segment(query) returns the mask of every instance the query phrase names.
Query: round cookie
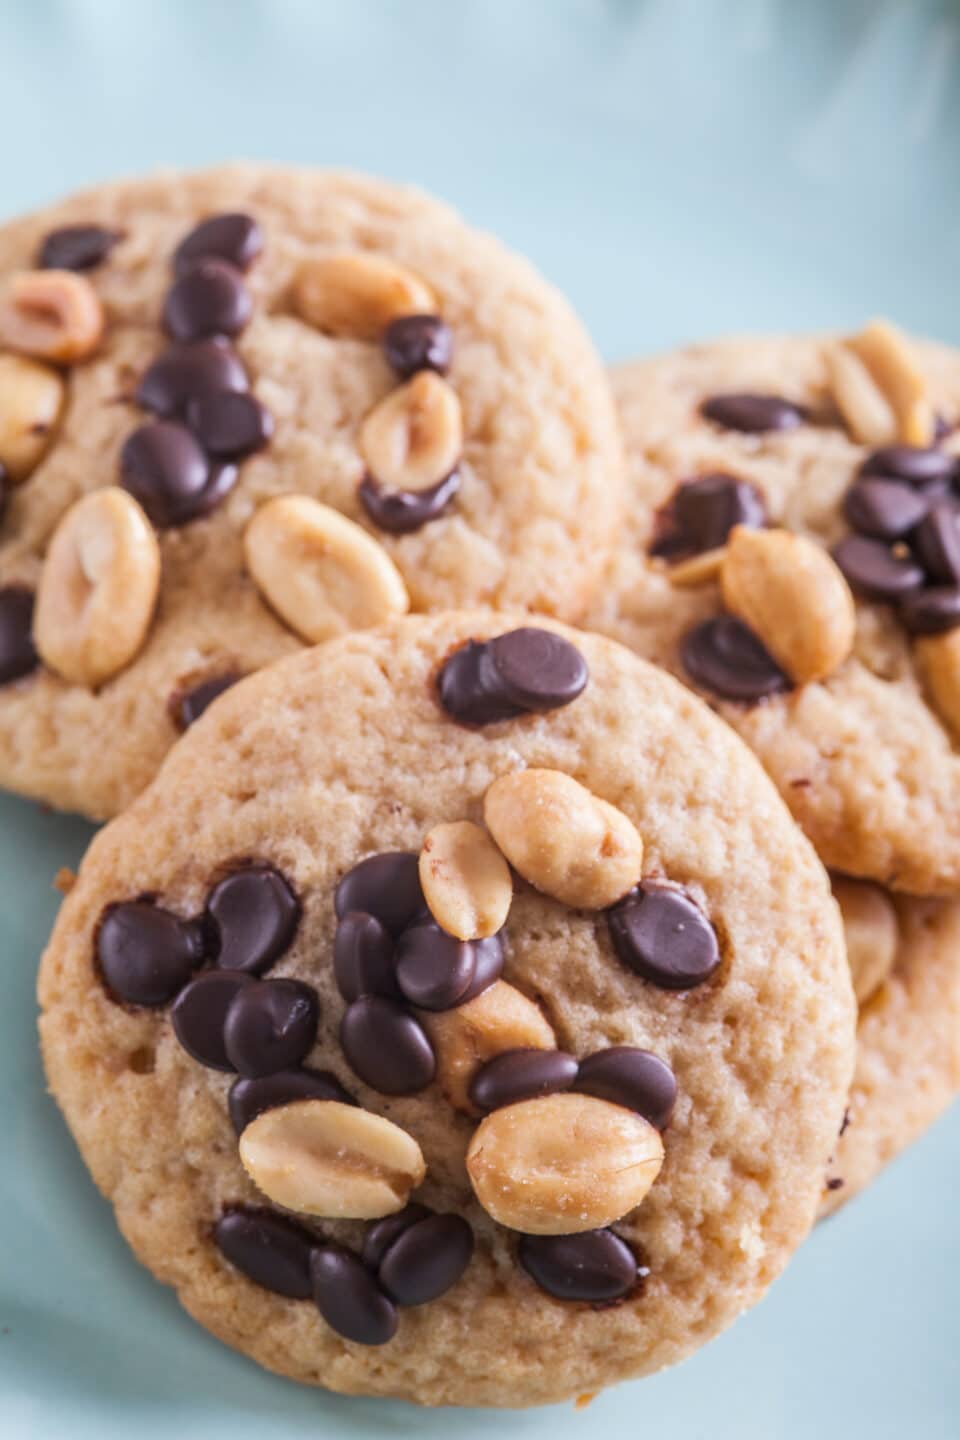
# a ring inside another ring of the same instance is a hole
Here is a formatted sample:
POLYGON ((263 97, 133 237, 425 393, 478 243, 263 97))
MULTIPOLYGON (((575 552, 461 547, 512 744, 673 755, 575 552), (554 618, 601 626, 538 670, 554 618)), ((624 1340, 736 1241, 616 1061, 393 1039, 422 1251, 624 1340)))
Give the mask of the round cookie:
POLYGON ((49 1081, 89 1166, 135 1252, 207 1328, 271 1369, 339 1391, 391 1395, 430 1404, 534 1405, 572 1396, 682 1360, 760 1297, 810 1229, 853 1069, 854 1009, 839 917, 824 872, 754 757, 695 696, 618 645, 555 625, 470 612, 403 620, 289 657, 232 689, 182 738, 145 794, 95 839, 60 915, 40 971, 41 1036, 49 1081), (346 1175, 329 1158, 338 1148, 353 1157, 346 1175))
POLYGON ((310 642, 399 613, 468 605, 532 608, 572 620, 581 614, 609 546, 621 499, 622 453, 606 378, 588 339, 565 301, 528 266, 435 199, 381 181, 345 174, 244 165, 104 185, 0 229, 0 489, 6 497, 0 556, 0 784, 99 819, 118 812, 145 786, 182 727, 226 684, 310 642), (41 592, 53 535, 75 501, 105 487, 121 488, 77 519, 41 592), (245 548, 247 524, 274 499, 287 494, 310 497, 338 513, 282 505, 245 548), (31 593, 41 591, 31 638, 31 593))
MULTIPOLYGON (((960 668, 960 590, 948 577, 960 562, 960 535, 955 516, 960 445, 949 427, 960 414, 960 361, 954 351, 931 343, 891 341, 896 355, 909 357, 936 446, 877 446, 856 440, 836 392, 835 357, 858 355, 848 344, 819 337, 755 337, 707 344, 617 369, 612 375, 628 452, 630 496, 621 547, 587 623, 657 661, 700 690, 756 752, 827 866, 908 892, 949 896, 960 890, 960 759, 956 747, 960 668)), ((862 335, 888 340, 893 332, 876 325, 862 335)))

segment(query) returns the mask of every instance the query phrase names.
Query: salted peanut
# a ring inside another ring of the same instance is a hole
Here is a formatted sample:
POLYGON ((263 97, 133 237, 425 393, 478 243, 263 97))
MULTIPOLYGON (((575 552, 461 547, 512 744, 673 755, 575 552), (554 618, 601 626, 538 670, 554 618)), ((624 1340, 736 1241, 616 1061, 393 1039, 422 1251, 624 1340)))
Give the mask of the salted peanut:
POLYGON ((890 898, 880 886, 867 882, 838 877, 833 882, 833 890, 840 907, 843 922, 848 959, 854 991, 859 1005, 863 1005, 884 981, 894 965, 899 941, 899 930, 896 911, 890 898))
POLYGON ((0 346, 38 359, 70 364, 87 358, 97 347, 103 335, 105 320, 102 306, 96 291, 87 279, 70 271, 40 270, 14 273, 7 281, 0 295, 0 346))
POLYGON ((419 876, 425 899, 433 917, 443 929, 460 940, 468 941, 493 936, 505 924, 512 898, 512 882, 507 862, 490 837, 481 827, 468 820, 435 826, 426 836, 419 858, 419 876))
POLYGON ((449 384, 433 371, 424 370, 393 391, 368 414, 362 425, 359 438, 359 449, 371 476, 384 488, 418 492, 432 488, 452 472, 459 461, 463 446, 462 416, 459 399, 449 384))
POLYGON ((905 444, 924 447, 932 444, 935 432, 935 414, 925 378, 917 364, 906 337, 887 321, 878 318, 845 343, 864 364, 893 411, 896 422, 896 439, 905 444))
POLYGON ((418 276, 388 258, 363 252, 349 252, 309 257, 301 266, 294 281, 293 302, 298 315, 309 324, 332 335, 377 340, 392 321, 404 315, 433 313, 438 309, 435 294, 418 276))
POLYGON ((628 817, 561 771, 534 768, 500 777, 488 789, 484 798, 484 819, 499 848, 522 877, 540 891, 574 908, 605 909, 627 894, 640 880, 643 851, 642 839, 628 817))
POLYGON ((61 412, 64 398, 64 383, 57 371, 48 366, 22 356, 0 355, 0 463, 12 483, 19 483, 27 478, 42 458, 50 442, 61 412))
POLYGON ((679 588, 694 588, 713 582, 720 577, 728 548, 724 546, 695 555, 671 565, 668 572, 671 584, 679 588))
POLYGON ((852 436, 860 443, 875 448, 892 444, 897 439, 897 419, 891 404, 880 389, 866 365, 855 352, 841 342, 826 348, 824 353, 833 399, 852 436))
POLYGON ((472 1116, 479 1113, 469 1100, 469 1086, 477 1069, 503 1051, 520 1048, 556 1049, 556 1038, 552 1028, 536 1004, 507 982, 498 980, 474 999, 454 1009, 440 1012, 418 1012, 418 1017, 430 1036, 437 1058, 437 1078, 446 1098, 457 1109, 472 1116))
POLYGON ((264 1111, 245 1128, 238 1143, 241 1162, 253 1181, 270 1199, 291 1210, 328 1218, 372 1219, 395 1213, 407 1204, 411 1191, 423 1182, 427 1170, 420 1147, 411 1135, 384 1117, 338 1101, 306 1099, 264 1111))
POLYGON ((248 524, 243 538, 247 568, 266 601, 298 635, 315 644, 345 632, 371 627, 409 610, 409 598, 403 579, 383 547, 356 523, 315 499, 300 495, 280 496, 262 505, 248 524))
POLYGON ((137 501, 125 490, 113 486, 93 491, 73 504, 63 516, 51 540, 38 587, 34 619, 34 641, 46 666, 71 682, 92 687, 100 685, 129 664, 142 647, 152 620, 160 582, 161 556, 155 532, 137 501))
POLYGON ((570 1234, 604 1227, 624 1217, 641 1203, 660 1172, 664 1154, 660 1133, 638 1113, 595 1097, 568 1092, 522 1101, 495 1111, 482 1120, 467 1151, 467 1169, 476 1196, 487 1213, 502 1226, 529 1234, 570 1234))
POLYGON ((758 530, 738 525, 731 534, 721 576, 722 593, 726 608, 746 622, 797 685, 821 679, 833 674, 851 653, 855 637, 856 619, 854 600, 845 578, 829 554, 815 542, 781 529, 758 530))
POLYGON ((932 705, 944 723, 956 736, 960 737, 960 628, 942 634, 918 637, 915 642, 915 653, 932 705))

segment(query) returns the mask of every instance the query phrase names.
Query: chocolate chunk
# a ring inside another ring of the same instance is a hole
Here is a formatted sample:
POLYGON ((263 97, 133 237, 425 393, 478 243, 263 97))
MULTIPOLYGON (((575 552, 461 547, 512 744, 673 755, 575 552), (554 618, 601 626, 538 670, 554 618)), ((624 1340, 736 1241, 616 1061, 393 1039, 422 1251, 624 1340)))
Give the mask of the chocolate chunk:
POLYGON ((569 1235, 523 1235, 519 1241, 518 1257, 520 1264, 541 1288, 556 1298, 570 1301, 610 1302, 625 1296, 638 1282, 638 1266, 632 1251, 612 1230, 604 1229, 569 1235))
POLYGON ((317 1243, 310 1231, 290 1218, 267 1209, 239 1206, 226 1210, 214 1227, 214 1240, 224 1257, 253 1282, 272 1292, 295 1299, 309 1299, 313 1292, 309 1260, 317 1243))
POLYGON ((463 723, 485 724, 514 718, 524 713, 545 712, 569 704, 581 694, 590 676, 582 653, 564 637, 536 627, 523 627, 485 642, 469 641, 450 656, 440 673, 438 687, 442 705, 453 718, 463 723))
POLYGON ((154 525, 164 528, 182 525, 207 513, 224 499, 236 480, 236 468, 230 465, 212 467, 198 441, 186 427, 173 421, 152 421, 138 428, 124 442, 120 459, 122 484, 139 502, 154 525))
POLYGON ((135 397, 137 404, 164 419, 183 418, 191 401, 223 393, 243 393, 249 389, 249 378, 240 356, 227 340, 217 337, 187 344, 171 346, 152 363, 141 379, 135 397))
POLYGON ((190 980, 193 972, 203 960, 203 929, 196 921, 184 920, 171 912, 147 901, 132 901, 111 906, 105 913, 96 937, 96 955, 100 974, 112 996, 136 1006, 160 1007, 170 1002, 190 980))
POLYGON ((239 990, 226 1013, 223 1032, 224 1049, 233 1069, 246 1078, 256 1079, 299 1065, 315 1044, 319 1018, 319 1007, 316 989, 292 977, 258 981, 239 990))
POLYGON ((677 1089, 675 1077, 669 1065, 655 1054, 640 1048, 623 1045, 596 1052, 581 1062, 574 1088, 579 1092, 595 1096, 636 1111, 658 1129, 663 1130, 668 1124, 675 1104, 677 1089))
POLYGON ((793 430, 807 422, 810 416, 805 408, 781 397, 773 395, 739 392, 720 394, 710 397, 701 404, 701 412, 705 418, 722 427, 746 433, 793 430))
POLYGON ((359 499, 370 518, 378 528, 388 533, 401 534, 416 531, 443 514, 459 491, 461 483, 460 472, 456 468, 432 487, 422 490, 391 489, 383 486, 371 475, 365 475, 358 490, 359 499))
POLYGON ((697 684, 725 699, 749 703, 791 689, 792 683, 755 634, 744 622, 732 615, 722 615, 701 623, 683 637, 681 659, 688 673, 697 684))
POLYGON ((715 549, 725 544, 732 529, 740 524, 753 528, 761 528, 767 523, 767 512, 763 497, 754 485, 726 473, 707 474, 679 485, 673 500, 673 508, 676 527, 686 543, 684 547, 697 553, 715 549))
POLYGON ((908 595, 899 602, 898 613, 901 622, 909 633, 918 635, 944 633, 960 626, 960 586, 936 586, 923 588, 908 595))
POLYGON ((174 283, 167 294, 163 318, 165 328, 174 340, 188 342, 220 335, 234 337, 244 329, 252 315, 252 298, 240 272, 230 263, 214 258, 197 260, 174 283))
POLYGON ((388 1249, 404 1232, 417 1222, 430 1216, 432 1212, 422 1205, 412 1201, 402 1211, 385 1217, 373 1223, 366 1232, 362 1252, 363 1263, 376 1272, 388 1249))
POLYGON ((222 968, 261 974, 272 966, 292 944, 301 916, 300 903, 290 885, 280 872, 268 865, 257 865, 236 870, 218 883, 208 897, 206 911, 208 922, 218 939, 217 963, 222 968))
POLYGON ((11 585, 0 588, 0 685, 10 683, 26 675, 38 667, 40 662, 33 641, 32 628, 34 604, 34 593, 23 586, 11 585))
POLYGON ((608 911, 608 926, 614 948, 620 960, 639 975, 661 988, 682 991, 702 984, 717 970, 721 958, 716 932, 707 917, 695 902, 681 890, 662 882, 646 880, 608 911))
POLYGON ((479 1111, 488 1112, 523 1100, 571 1089, 577 1077, 578 1065, 574 1057, 562 1051, 527 1048, 517 1048, 502 1052, 476 1070, 470 1085, 469 1098, 479 1111))
POLYGON ((445 375, 452 361, 453 351, 453 331, 438 315, 422 314, 401 316, 390 323, 384 333, 383 340, 384 353, 389 364, 402 379, 408 379, 421 370, 428 369, 445 375))
POLYGON ((953 586, 960 583, 960 511, 955 503, 949 500, 941 500, 935 503, 917 527, 911 539, 911 548, 930 580, 936 583, 953 586))
POLYGON ((345 1000, 351 1002, 363 995, 379 995, 395 999, 401 998, 394 967, 394 941, 386 927, 372 915, 361 912, 347 912, 339 922, 334 943, 334 974, 339 991, 345 1000))
POLYGON ((341 920, 348 911, 359 911, 374 915, 395 937, 426 910, 426 906, 419 880, 419 856, 413 852, 383 852, 361 861, 342 878, 335 891, 335 913, 341 920))
POLYGON ((392 1339, 397 1330, 398 1318, 395 1305, 383 1292, 373 1275, 353 1254, 339 1246, 323 1245, 312 1251, 311 1268, 313 1298, 322 1317, 335 1332, 356 1343, 367 1345, 382 1345, 392 1339))
POLYGON ((922 490, 908 483, 876 477, 868 477, 856 481, 847 492, 844 503, 844 513, 851 526, 861 534, 871 538, 890 541, 901 539, 921 521, 927 512, 929 503, 922 490))
POLYGON ((221 391, 192 399, 187 405, 186 416, 187 422, 209 454, 226 459, 239 460, 265 447, 273 436, 274 422, 271 412, 250 393, 221 391))
POLYGON ((93 224, 75 224, 55 229, 46 235, 41 245, 38 258, 38 268, 66 270, 77 272, 93 269, 101 264, 121 238, 121 233, 93 224))
POLYGON ((378 1277, 381 1286, 397 1305, 408 1307, 422 1305, 437 1299, 459 1281, 470 1262, 474 1247, 473 1231, 466 1219, 454 1214, 433 1214, 406 1227, 387 1249, 380 1263, 378 1277))
POLYGON ((181 1046, 195 1059, 209 1068, 230 1072, 235 1068, 225 1051, 224 1027, 228 1011, 240 990, 259 983, 245 972, 214 970, 201 974, 180 991, 171 1013, 173 1029, 181 1046))
POLYGON ((187 729, 203 714, 216 698, 243 678, 239 673, 225 673, 199 682, 188 690, 175 692, 170 701, 170 713, 175 725, 182 731, 187 729))
POLYGON ((348 1007, 341 1022, 340 1041, 348 1063, 363 1082, 381 1093, 395 1095, 416 1093, 430 1084, 435 1075, 436 1061, 430 1041, 419 1022, 398 1003, 379 996, 362 996, 348 1007))
POLYGON ((484 950, 491 952, 487 962, 499 972, 502 968, 502 944, 497 936, 472 942, 461 942, 446 932, 431 919, 405 929, 398 940, 395 961, 397 983, 406 999, 415 1006, 432 1011, 448 1010, 463 1002, 474 980, 478 954, 484 950))
POLYGON ((199 223, 178 245, 173 260, 175 275, 182 276, 199 260, 213 258, 226 261, 238 270, 246 271, 263 250, 264 239, 261 227, 252 216, 239 212, 225 212, 211 217, 199 223))
POLYGON ((958 471, 957 459, 934 447, 916 447, 905 445, 895 445, 878 449, 867 456, 860 468, 860 476, 877 476, 905 481, 923 487, 940 482, 945 488, 956 478, 958 471))
POLYGON ((332 1072, 316 1070, 308 1067, 281 1070, 258 1078, 237 1078, 229 1090, 228 1105, 231 1120, 238 1136, 260 1113, 296 1101, 308 1099, 328 1100, 348 1104, 357 1103, 332 1072))
POLYGON ((879 541, 857 536, 848 536, 834 548, 833 557, 850 585, 858 593, 870 599, 882 601, 893 601, 921 587, 925 579, 923 570, 910 555, 899 555, 889 546, 879 541))

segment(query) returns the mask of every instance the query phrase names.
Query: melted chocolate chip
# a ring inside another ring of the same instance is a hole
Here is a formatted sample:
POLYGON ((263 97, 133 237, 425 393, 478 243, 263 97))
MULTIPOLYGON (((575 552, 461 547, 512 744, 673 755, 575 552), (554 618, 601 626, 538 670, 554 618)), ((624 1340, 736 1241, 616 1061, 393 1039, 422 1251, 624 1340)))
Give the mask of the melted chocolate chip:
POLYGON ((132 901, 111 906, 105 913, 96 938, 97 962, 101 976, 111 994, 122 1001, 136 1006, 159 1007, 168 1004, 188 982, 203 958, 202 927, 147 901, 132 901))
POLYGON ((152 363, 141 379, 135 397, 137 404, 164 419, 183 418, 190 402, 223 393, 243 393, 249 389, 249 378, 240 357, 227 340, 220 337, 187 344, 171 346, 152 363))
POLYGON ((450 935, 431 919, 407 928, 398 940, 395 959, 396 977, 400 990, 410 1003, 425 1010, 440 1011, 451 1009, 464 1002, 475 977, 478 954, 488 951, 487 966, 499 974, 502 968, 502 944, 497 936, 472 942, 463 942, 450 935))
POLYGON ((226 1052, 224 1040, 224 1027, 228 1011, 241 990, 258 982, 247 973, 216 970, 201 974, 180 991, 171 1013, 173 1029, 181 1046, 195 1059, 209 1068, 230 1072, 234 1067, 226 1052))
POLYGON ((578 1067, 576 1059, 563 1051, 526 1048, 518 1048, 502 1052, 476 1070, 470 1085, 469 1098, 478 1110, 488 1112, 523 1100, 571 1089, 577 1077, 578 1067))
POLYGON ((138 428, 125 440, 120 457, 122 485, 137 499, 154 525, 164 528, 182 525, 207 513, 224 499, 236 480, 236 468, 228 465, 212 468, 205 453, 191 432, 184 426, 172 421, 152 421, 138 428))
POLYGON ((101 264, 121 238, 120 232, 92 224, 75 224, 55 229, 46 235, 41 245, 38 257, 38 268, 43 269, 56 269, 78 272, 93 269, 101 264))
POLYGON ((701 404, 701 412, 705 418, 722 427, 746 433, 793 430, 807 422, 810 417, 804 407, 774 395, 740 392, 714 395, 701 404))
POLYGON ((957 459, 934 447, 915 447, 904 445, 896 445, 881 448, 873 452, 864 460, 859 472, 861 476, 877 476, 905 481, 921 487, 939 482, 946 487, 957 477, 958 465, 957 459))
POLYGON ((213 258, 198 260, 180 275, 168 291, 163 317, 166 330, 175 341, 189 342, 220 335, 234 337, 244 329, 252 315, 252 298, 240 272, 228 262, 213 258))
POLYGON ((319 1018, 318 992, 311 986, 292 977, 258 981, 239 990, 226 1013, 223 1032, 224 1049, 232 1068, 248 1079, 260 1078, 300 1065, 315 1043, 319 1018))
POLYGON ((673 516, 677 532, 684 542, 684 549, 699 553, 717 548, 725 544, 732 529, 738 525, 761 529, 767 522, 767 513, 763 497, 755 486, 734 476, 718 473, 707 475, 685 482, 678 487, 672 502, 673 516))
POLYGON ((430 1216, 432 1212, 422 1205, 412 1201, 402 1211, 385 1217, 372 1224, 366 1232, 362 1252, 363 1263, 376 1272, 389 1247, 408 1229, 417 1222, 430 1216))
POLYGON ((347 912, 339 922, 334 943, 334 975, 339 990, 344 999, 351 1002, 363 995, 379 995, 395 999, 401 998, 393 962, 394 952, 393 937, 383 924, 372 915, 361 912, 347 912))
POLYGON ((345 1056, 352 1069, 371 1088, 385 1094, 413 1094, 425 1088, 434 1079, 436 1063, 430 1040, 417 1020, 397 1003, 380 996, 363 996, 348 1006, 341 1023, 340 1038, 345 1056))
POLYGON ((851 526, 863 536, 888 541, 900 540, 919 523, 927 513, 929 502, 922 490, 908 483, 876 477, 867 477, 856 481, 847 492, 844 503, 844 513, 851 526))
POLYGON ((681 648, 681 659, 688 673, 697 684, 725 699, 748 703, 789 690, 792 686, 789 678, 769 653, 752 630, 734 615, 722 615, 701 623, 684 637, 681 648))
POLYGON ((28 674, 37 668, 40 662, 34 645, 32 631, 34 600, 34 593, 25 587, 12 585, 0 588, 0 685, 10 683, 28 674))
POLYGON ((436 519, 445 512, 460 489, 461 479, 459 471, 455 469, 432 487, 419 491, 386 488, 369 474, 364 477, 358 491, 359 499, 370 518, 378 528, 388 533, 400 534, 413 532, 436 519))
POLYGON ((391 322, 386 328, 383 338, 384 353, 389 364, 402 379, 407 379, 419 371, 428 369, 444 375, 448 370, 453 358, 453 333, 451 327, 436 314, 403 315, 391 322))
POLYGON ((209 454, 226 459, 239 460, 265 447, 274 433, 274 417, 259 400, 249 393, 222 391, 195 398, 188 403, 186 413, 187 422, 209 454))
POLYGON ((664 989, 683 990, 703 984, 717 970, 721 958, 716 932, 707 917, 695 902, 681 890, 662 882, 646 880, 608 911, 609 931, 614 948, 620 960, 643 978, 664 989))
POLYGON ((198 224, 179 244, 174 255, 174 269, 177 276, 184 275, 198 260, 213 258, 226 261, 238 270, 246 271, 263 250, 264 239, 261 227, 251 215, 238 212, 227 212, 212 216, 198 224))
POLYGON ((935 503, 918 526, 911 539, 911 548, 931 581, 943 585, 955 586, 960 582, 960 511, 955 503, 949 500, 942 500, 935 503))
POLYGON ((604 1229, 570 1235, 523 1235, 519 1243, 518 1256, 520 1264, 541 1288, 556 1298, 569 1301, 610 1302, 625 1296, 638 1282, 638 1266, 632 1251, 612 1230, 604 1229))
POLYGON ((308 1099, 326 1100, 349 1104, 357 1103, 332 1072, 320 1071, 307 1067, 283 1070, 258 1078, 238 1078, 231 1086, 228 1098, 228 1107, 232 1123, 238 1135, 259 1115, 268 1110, 296 1101, 308 1099))
POLYGON ((887 544, 859 536, 848 536, 834 548, 833 557, 846 579, 855 591, 868 598, 881 601, 895 600, 919 588, 924 583, 924 571, 910 555, 897 555, 887 544))
POLYGON ((314 1300, 323 1318, 335 1332, 358 1344, 379 1345, 389 1342, 396 1333, 398 1322, 396 1307, 380 1288, 372 1273, 350 1252, 338 1246, 322 1245, 314 1250, 311 1257, 312 1292, 314 1300))
POLYGON ((312 1233, 290 1218, 267 1209, 239 1206, 225 1211, 214 1227, 214 1240, 224 1257, 253 1282, 272 1292, 295 1299, 309 1299, 312 1294, 310 1259, 316 1243, 312 1233))
POLYGON ((272 966, 292 944, 301 916, 300 903, 284 876, 271 866, 259 865, 237 870, 219 882, 208 896, 206 913, 208 921, 218 940, 217 964, 222 968, 261 974, 272 966))
POLYGON ((386 1250, 380 1263, 378 1277, 381 1286, 396 1304, 406 1307, 422 1305, 437 1299, 459 1281, 472 1258, 474 1243, 473 1231, 466 1219, 454 1214, 434 1214, 407 1226, 386 1250))
POLYGON ((199 682, 190 689, 176 692, 171 697, 169 708, 174 723, 182 732, 194 723, 219 696, 243 678, 239 673, 225 673, 199 682))
POLYGON ((335 913, 340 920, 350 911, 360 911, 375 916, 395 937, 426 909, 419 878, 419 856, 413 852, 384 852, 367 858, 356 865, 342 878, 335 891, 335 913))
POLYGON ((450 656, 440 673, 438 683, 440 699, 445 710, 460 723, 484 724, 511 719, 526 713, 546 712, 569 704, 581 694, 590 676, 582 653, 564 637, 536 627, 523 627, 485 642, 469 641, 450 656))
POLYGON ((908 633, 920 635, 944 633, 960 626, 960 586, 936 586, 923 588, 908 595, 899 602, 898 615, 908 633))
POLYGON ((595 1053, 581 1062, 574 1087, 577 1091, 594 1096, 636 1111, 658 1129, 663 1130, 668 1124, 676 1101, 677 1087, 673 1072, 667 1063, 651 1052, 633 1046, 616 1046, 595 1053))

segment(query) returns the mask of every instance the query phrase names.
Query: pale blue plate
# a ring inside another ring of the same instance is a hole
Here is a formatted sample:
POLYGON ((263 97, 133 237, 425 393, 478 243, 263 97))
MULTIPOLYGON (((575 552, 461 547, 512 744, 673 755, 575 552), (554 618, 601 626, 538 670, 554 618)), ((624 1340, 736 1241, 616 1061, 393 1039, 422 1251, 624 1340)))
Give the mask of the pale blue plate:
MULTIPOLYGON (((12 213, 83 183, 164 163, 195 165, 238 155, 355 166, 429 186, 527 253, 571 295, 610 359, 730 329, 854 325, 877 311, 950 341, 960 342, 960 13, 954 5, 860 0, 500 0, 466 3, 167 0, 9 0, 0 7, 1 210, 12 213)), ((78 861, 90 828, 9 799, 0 804, 3 963, 0 1058, 0 1435, 10 1440, 291 1440, 304 1435, 482 1437, 510 1433, 539 1440, 594 1433, 675 1440, 956 1439, 960 1432, 958 1334, 960 1114, 942 1123, 862 1199, 816 1234, 762 1306, 680 1370, 606 1394, 583 1416, 569 1407, 502 1417, 476 1412, 422 1413, 406 1406, 336 1399, 272 1378, 206 1336, 130 1257, 44 1090, 35 1044, 34 970, 56 908, 54 872, 78 861)))

